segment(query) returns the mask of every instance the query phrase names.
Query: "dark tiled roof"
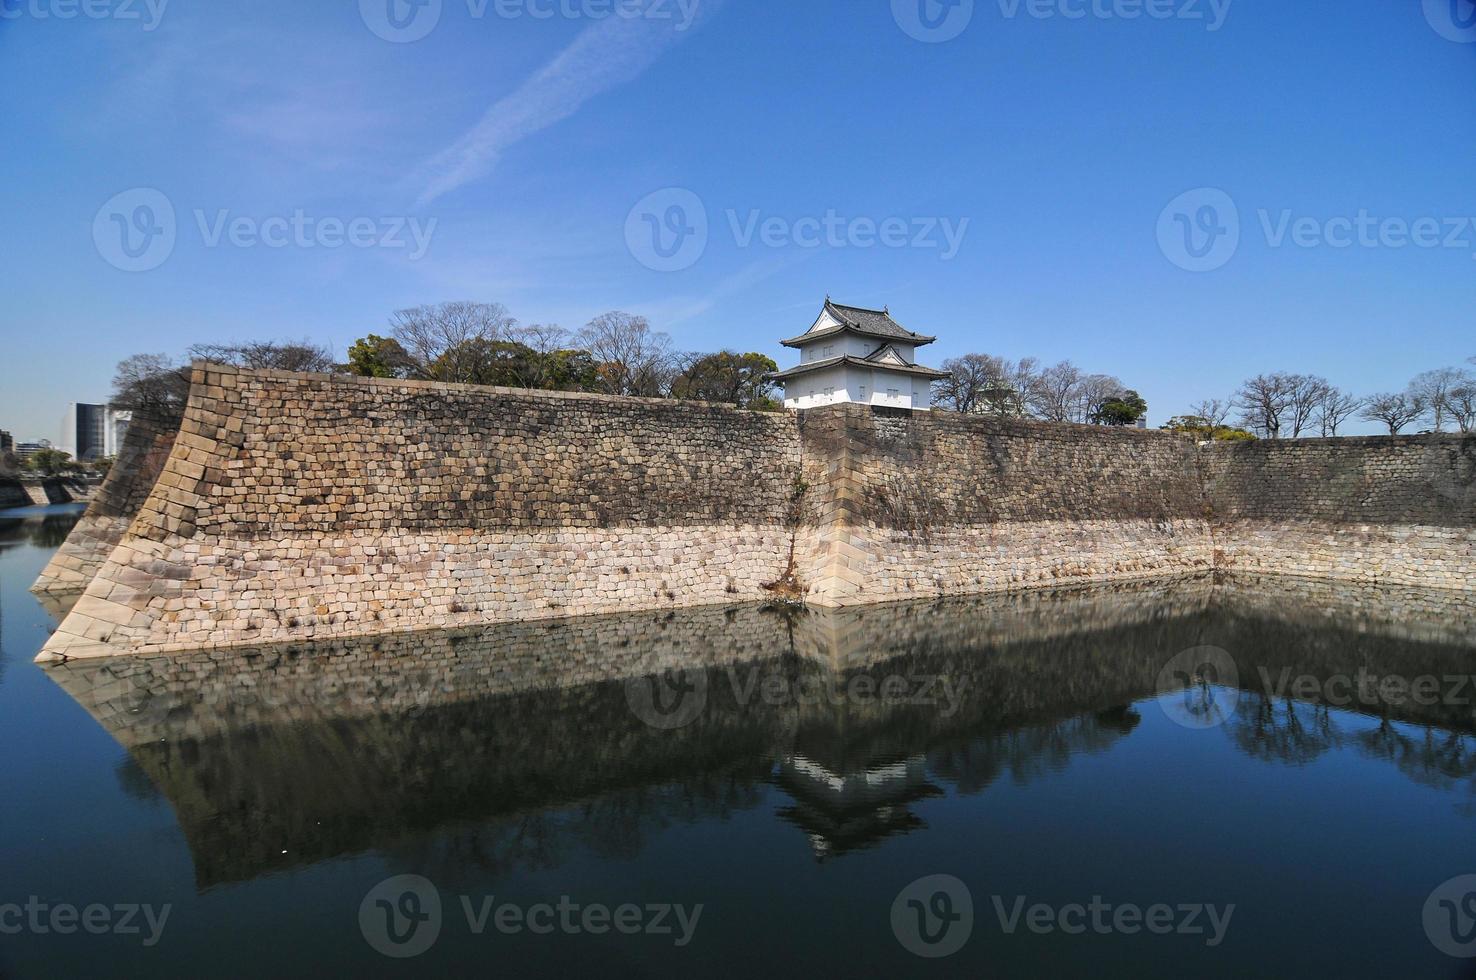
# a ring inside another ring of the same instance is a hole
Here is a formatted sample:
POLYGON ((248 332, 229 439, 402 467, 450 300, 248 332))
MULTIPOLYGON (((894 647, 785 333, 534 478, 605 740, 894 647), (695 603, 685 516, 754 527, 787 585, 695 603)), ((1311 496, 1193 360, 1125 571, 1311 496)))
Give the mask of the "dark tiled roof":
POLYGON ((935 341, 935 337, 915 333, 907 330, 891 318, 888 310, 874 310, 837 304, 827 299, 823 309, 841 322, 839 326, 815 331, 780 342, 785 346, 795 347, 838 334, 847 330, 872 337, 902 341, 918 346, 929 344, 935 341))
POLYGON ((880 369, 937 378, 947 377, 949 373, 914 364, 903 365, 889 364, 879 365, 869 358, 863 358, 851 355, 842 355, 802 364, 784 371, 772 373, 767 376, 770 380, 782 381, 818 370, 842 364, 849 364, 870 369, 880 369))

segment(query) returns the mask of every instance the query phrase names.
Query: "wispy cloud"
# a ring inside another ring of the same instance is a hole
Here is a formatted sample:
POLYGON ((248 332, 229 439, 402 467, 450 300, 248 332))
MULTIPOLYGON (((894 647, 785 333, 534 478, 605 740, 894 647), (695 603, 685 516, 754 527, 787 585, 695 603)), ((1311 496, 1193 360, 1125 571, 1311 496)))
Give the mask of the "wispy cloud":
POLYGON ((701 15, 683 29, 681 20, 613 17, 588 26, 576 40, 512 92, 492 105, 475 126, 420 167, 413 179, 422 186, 418 202, 421 206, 490 172, 505 150, 531 135, 572 116, 591 98, 638 77, 667 49, 684 39, 701 19, 712 14, 722 0, 702 0, 701 15))

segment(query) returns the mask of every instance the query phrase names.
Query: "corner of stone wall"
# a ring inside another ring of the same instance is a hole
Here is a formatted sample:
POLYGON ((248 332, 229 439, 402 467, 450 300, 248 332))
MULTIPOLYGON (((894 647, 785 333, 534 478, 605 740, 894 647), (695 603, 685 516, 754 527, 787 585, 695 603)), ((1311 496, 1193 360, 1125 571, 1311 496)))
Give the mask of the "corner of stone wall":
POLYGON ((800 417, 802 460, 805 476, 814 494, 807 600, 816 606, 838 606, 853 603, 865 591, 868 567, 877 557, 865 524, 865 480, 860 464, 865 446, 874 435, 875 421, 868 406, 845 404, 802 412, 800 417))
POLYGON ((194 569, 176 553, 175 543, 196 536, 208 486, 219 481, 226 459, 243 445, 245 424, 240 412, 232 410, 240 401, 241 374, 236 369, 200 362, 192 368, 191 385, 181 426, 162 471, 134 520, 70 612, 36 658, 38 662, 54 662, 80 656, 95 656, 127 639, 145 635, 163 610, 157 600, 177 597, 194 569))

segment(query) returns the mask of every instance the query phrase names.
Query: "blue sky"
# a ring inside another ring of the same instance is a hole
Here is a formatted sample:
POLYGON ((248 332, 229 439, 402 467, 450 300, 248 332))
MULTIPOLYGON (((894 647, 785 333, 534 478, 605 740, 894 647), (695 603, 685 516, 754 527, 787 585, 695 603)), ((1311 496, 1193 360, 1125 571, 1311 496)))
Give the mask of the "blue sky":
POLYGON ((1401 388, 1413 374, 1476 356, 1476 189, 1476 32, 1470 0, 1150 1, 1166 18, 1143 16, 1144 0, 983 0, 926 9, 942 26, 929 34, 913 0, 663 1, 644 18, 598 17, 612 0, 443 0, 418 9, 396 0, 404 31, 390 27, 388 0, 312 2, 92 1, 74 0, 0 0, 0 82, 7 93, 0 164, 5 287, 0 309, 0 429, 56 439, 67 402, 105 398, 115 362, 136 351, 180 352, 192 342, 307 337, 341 350, 403 307, 453 298, 503 302, 520 320, 576 327, 609 308, 644 314, 687 350, 758 349, 791 363, 776 341, 808 326, 827 292, 842 302, 889 307, 906 327, 940 336, 928 361, 973 351, 1061 360, 1118 376, 1148 397, 1155 426, 1199 397, 1226 397, 1243 377, 1268 370, 1312 371, 1358 393, 1401 388), (1201 272, 1174 236, 1226 230, 1225 201, 1239 214, 1239 241, 1220 233, 1201 272), (697 228, 703 211, 708 233, 666 262, 650 249, 649 213, 663 234, 697 228), (161 246, 129 260, 118 242, 160 243, 160 197, 174 214, 172 243, 154 268, 161 246), (1336 248, 1362 212, 1365 240, 1336 248), (1401 227, 1432 220, 1418 246, 1401 227), (867 231, 901 218, 894 241, 867 231), (1218 202, 1211 223, 1196 226, 1205 200, 1218 202), (360 241, 334 244, 356 219, 360 241))

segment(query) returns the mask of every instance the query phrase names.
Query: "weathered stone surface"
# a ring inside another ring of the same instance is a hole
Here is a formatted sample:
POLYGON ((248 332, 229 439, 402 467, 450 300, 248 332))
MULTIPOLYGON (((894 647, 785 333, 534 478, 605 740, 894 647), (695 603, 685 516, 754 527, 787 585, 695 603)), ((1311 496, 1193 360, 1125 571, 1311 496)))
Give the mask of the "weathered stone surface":
POLYGON ((1222 567, 1469 590, 1473 546, 1472 439, 1347 440, 1204 447, 1164 433, 838 406, 775 415, 690 403, 234 369, 201 364, 173 451, 132 522, 41 659, 233 646, 764 599, 776 588, 823 606, 1178 574, 1222 567))
POLYGON ((1200 454, 1207 502, 1212 514, 1217 568, 1387 584, 1476 590, 1476 434, 1297 440, 1269 440, 1256 443, 1211 445, 1200 454))

